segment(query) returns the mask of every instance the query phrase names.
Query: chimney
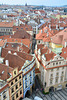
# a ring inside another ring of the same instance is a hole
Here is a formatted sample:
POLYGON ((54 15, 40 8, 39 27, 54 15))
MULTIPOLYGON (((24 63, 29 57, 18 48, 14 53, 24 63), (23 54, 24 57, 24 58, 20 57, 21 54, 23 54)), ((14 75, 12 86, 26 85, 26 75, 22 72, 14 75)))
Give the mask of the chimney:
POLYGON ((14 54, 15 55, 17 55, 16 51, 14 54))
POLYGON ((49 53, 51 53, 51 49, 49 49, 49 53))
POLYGON ((42 34, 42 29, 41 32, 42 34))
POLYGON ((19 45, 17 48, 18 52, 19 50, 19 45))
POLYGON ((51 29, 51 24, 49 24, 49 29, 51 29))
POLYGON ((21 46, 22 48, 23 44, 21 41, 21 46))
POLYGON ((65 43, 65 49, 67 45, 67 44, 66 40, 65 43))
POLYGON ((58 30, 58 25, 56 25, 56 29, 58 30))
POLYGON ((8 51, 9 54, 11 54, 11 51, 8 51))
POLYGON ((47 32, 47 38, 49 36, 49 32, 47 32))
POLYGON ((9 61, 7 59, 5 62, 8 67, 9 65, 9 61))

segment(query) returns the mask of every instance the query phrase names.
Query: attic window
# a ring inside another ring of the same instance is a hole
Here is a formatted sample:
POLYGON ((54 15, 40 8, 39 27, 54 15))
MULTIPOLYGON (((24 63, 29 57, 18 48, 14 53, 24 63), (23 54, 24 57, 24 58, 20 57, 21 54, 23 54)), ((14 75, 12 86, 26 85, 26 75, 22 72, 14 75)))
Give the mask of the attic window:
POLYGON ((65 51, 64 54, 66 53, 65 51))
POLYGON ((17 27, 16 29, 18 29, 17 27))
POLYGON ((39 42, 40 44, 40 41, 39 42))

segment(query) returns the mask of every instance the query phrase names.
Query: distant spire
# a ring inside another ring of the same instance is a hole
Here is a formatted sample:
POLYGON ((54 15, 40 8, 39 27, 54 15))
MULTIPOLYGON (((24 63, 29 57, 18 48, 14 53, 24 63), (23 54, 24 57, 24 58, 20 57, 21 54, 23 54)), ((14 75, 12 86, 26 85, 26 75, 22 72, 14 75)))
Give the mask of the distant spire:
POLYGON ((25 6, 27 6, 27 3, 25 3, 25 6))

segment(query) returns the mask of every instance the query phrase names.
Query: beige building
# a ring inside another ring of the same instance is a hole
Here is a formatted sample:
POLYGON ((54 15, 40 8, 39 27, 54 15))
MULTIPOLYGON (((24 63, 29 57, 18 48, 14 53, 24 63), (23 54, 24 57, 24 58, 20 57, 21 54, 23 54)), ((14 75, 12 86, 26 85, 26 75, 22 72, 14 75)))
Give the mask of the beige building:
POLYGON ((62 89, 63 88, 67 87, 67 68, 66 59, 62 56, 58 54, 53 53, 52 51, 47 48, 43 47, 41 49, 41 45, 40 48, 36 48, 40 46, 36 46, 35 54, 36 58, 36 62, 37 66, 38 67, 40 72, 39 77, 41 81, 45 92, 53 91, 62 89))
POLYGON ((0 22, 0 36, 5 35, 11 35, 13 30, 14 21, 10 22, 0 22))

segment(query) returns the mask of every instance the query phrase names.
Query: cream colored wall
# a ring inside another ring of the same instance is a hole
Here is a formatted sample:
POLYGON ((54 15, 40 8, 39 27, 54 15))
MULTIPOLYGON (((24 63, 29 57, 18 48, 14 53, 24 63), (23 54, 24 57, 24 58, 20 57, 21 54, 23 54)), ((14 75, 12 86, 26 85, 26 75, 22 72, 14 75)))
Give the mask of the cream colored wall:
POLYGON ((10 86, 9 91, 10 91, 10 100, 12 100, 12 96, 14 96, 15 100, 18 100, 19 97, 23 97, 23 78, 22 78, 22 73, 21 74, 18 73, 17 69, 15 69, 13 72, 15 71, 17 71, 17 74, 15 75, 13 74, 13 77, 14 79, 11 82, 9 82, 9 86, 10 86), (12 88, 14 88, 14 92, 13 93, 11 93, 12 88), (18 93, 18 98, 16 98, 16 93, 18 93), (20 95, 20 90, 22 90, 22 94, 20 95), (19 84, 21 82, 22 85, 20 87, 19 84), (16 85, 18 85, 18 88, 16 89, 16 85), (21 78, 19 79, 20 74, 21 75, 21 78), (17 82, 15 82, 15 79, 17 79, 17 82), (11 85, 11 82, 13 82, 13 85, 11 85), (17 77, 15 76, 18 75, 17 77), (18 75, 19 74, 19 75, 18 75))
POLYGON ((2 92, 0 95, 1 95, 0 98, 0 100, 4 100, 4 99, 3 96, 6 95, 6 99, 5 100, 9 100, 9 89, 8 88, 3 91, 2 92), (5 93, 4 94, 4 92, 5 92, 5 93))
MULTIPOLYGON (((45 89, 48 90, 49 90, 49 87, 54 86, 56 87, 60 84, 64 84, 65 82, 66 80, 67 82, 67 69, 65 66, 63 70, 63 67, 60 67, 58 71, 57 68, 54 68, 52 72, 51 69, 47 70, 44 69, 42 65, 41 66, 39 62, 36 57, 36 64, 39 69, 40 73, 41 71, 41 76, 39 76, 42 83, 44 85, 46 81, 47 84, 45 89), (55 80, 56 82, 56 75, 57 71, 59 74, 58 81, 56 84, 55 80), (50 76, 50 75, 53 74, 53 82, 51 85, 50 82, 51 77, 50 76), (63 80, 61 83, 61 76, 62 70, 64 72, 63 76, 63 80)), ((64 58, 59 55, 56 55, 53 60, 50 62, 50 61, 44 61, 42 62, 44 66, 47 62, 48 65, 49 62, 51 63, 47 66, 45 67, 49 68, 59 66, 66 65, 66 62, 64 58), (58 63, 56 66, 57 61, 58 63), (61 63, 62 64, 59 63, 60 61, 61 63), (55 63, 55 65, 52 64, 55 63), (45 64, 45 62, 46 62, 46 63, 45 64)), ((39 55, 39 54, 38 53, 38 55, 39 55)))
POLYGON ((64 47, 60 44, 58 44, 50 43, 50 47, 53 48, 61 48, 64 47))
POLYGON ((33 31, 26 31, 31 35, 33 35, 33 31))

